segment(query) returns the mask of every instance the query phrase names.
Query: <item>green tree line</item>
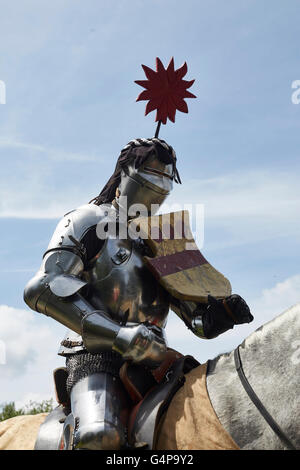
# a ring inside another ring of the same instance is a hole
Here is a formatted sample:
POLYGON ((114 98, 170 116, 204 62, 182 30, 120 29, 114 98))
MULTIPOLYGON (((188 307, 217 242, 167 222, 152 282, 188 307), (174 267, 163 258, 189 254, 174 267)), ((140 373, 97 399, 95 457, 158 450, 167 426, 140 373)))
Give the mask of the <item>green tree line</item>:
POLYGON ((22 408, 17 409, 14 402, 11 402, 0 405, 0 422, 10 418, 21 415, 32 415, 52 411, 54 405, 53 403, 53 399, 45 400, 39 403, 39 402, 30 401, 29 403, 22 408))

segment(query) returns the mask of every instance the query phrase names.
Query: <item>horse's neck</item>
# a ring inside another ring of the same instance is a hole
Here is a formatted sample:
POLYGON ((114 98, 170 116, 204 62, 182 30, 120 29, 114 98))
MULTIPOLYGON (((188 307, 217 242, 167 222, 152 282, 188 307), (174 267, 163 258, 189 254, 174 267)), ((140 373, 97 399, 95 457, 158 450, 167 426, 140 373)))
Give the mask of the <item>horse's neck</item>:
POLYGON ((275 381, 279 384, 279 378, 284 376, 284 380, 289 380, 296 374, 298 361, 296 360, 297 351, 300 347, 300 303, 259 328, 246 339, 240 346, 240 353, 244 370, 249 380, 253 379, 256 383, 258 378, 265 379, 275 381))
MULTIPOLYGON (((246 377, 258 396, 272 415, 283 428, 290 428, 297 427, 296 421, 299 417, 299 374, 300 352, 300 303, 264 325, 251 334, 239 347, 242 364, 246 377)), ((207 381, 207 386, 212 403, 222 423, 232 435, 238 436, 240 440, 239 445, 244 448, 253 448, 255 439, 262 435, 269 436, 269 441, 273 438, 272 431, 264 428, 266 424, 249 399, 241 384, 235 369, 233 352, 219 356, 209 363, 207 381), (243 434, 242 427, 247 421, 252 428, 250 432, 243 434)), ((261 440, 260 444, 264 445, 261 440)))

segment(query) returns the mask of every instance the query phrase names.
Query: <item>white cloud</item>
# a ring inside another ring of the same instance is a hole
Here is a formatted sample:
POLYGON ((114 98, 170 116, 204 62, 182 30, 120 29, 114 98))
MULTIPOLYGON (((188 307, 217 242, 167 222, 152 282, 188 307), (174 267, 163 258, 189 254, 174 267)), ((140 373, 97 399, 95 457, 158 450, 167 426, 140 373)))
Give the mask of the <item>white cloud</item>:
MULTIPOLYGON (((0 340, 4 341, 6 348, 7 360, 5 365, 0 365, 1 381, 0 404, 9 401, 17 401, 18 406, 23 406, 31 400, 40 401, 54 397, 52 374, 54 368, 64 364, 64 360, 57 356, 58 345, 65 332, 65 328, 50 319, 41 320, 36 314, 28 310, 18 309, 2 305, 0 309, 0 340)), ((255 319, 252 323, 238 326, 213 340, 203 340, 193 335, 176 315, 170 312, 168 324, 166 329, 169 346, 185 354, 191 354, 202 363, 220 354, 232 350, 261 325, 271 320, 288 308, 300 302, 300 274, 278 283, 270 289, 264 289, 259 297, 248 302, 255 319)))
POLYGON ((300 274, 298 274, 278 283, 273 287, 269 289, 263 289, 261 297, 253 301, 252 306, 253 310, 258 311, 264 320, 271 318, 279 314, 283 311, 291 306, 300 302, 300 274))
POLYGON ((31 365, 42 367, 47 367, 47 363, 52 354, 55 347, 58 347, 58 339, 55 335, 55 331, 49 326, 40 320, 37 314, 29 310, 13 308, 5 305, 0 305, 0 339, 5 346, 6 358, 6 363, 1 366, 1 378, 11 378, 25 374, 31 365))
POLYGON ((49 148, 45 146, 19 141, 14 138, 0 140, 0 152, 5 155, 6 161, 5 171, 0 172, 0 218, 22 218, 45 219, 60 218, 62 215, 92 198, 94 194, 91 188, 84 184, 82 178, 82 165, 95 163, 101 165, 102 157, 87 153, 68 152, 58 148, 49 148), (15 166, 10 167, 12 160, 15 166), (81 190, 77 191, 80 183, 81 190))
POLYGON ((67 161, 84 162, 94 161, 99 158, 94 155, 77 153, 75 152, 67 152, 61 149, 50 148, 32 143, 28 143, 19 141, 12 139, 0 139, 0 148, 7 149, 21 149, 29 151, 38 152, 42 154, 47 158, 52 160, 69 162, 67 161))
POLYGON ((20 399, 15 401, 15 405, 16 409, 25 408, 32 402, 36 403, 40 403, 43 401, 47 400, 54 399, 53 392, 51 395, 50 389, 48 394, 42 393, 29 392, 24 394, 20 399))
MULTIPOLYGON (((172 194, 167 202, 162 208, 164 212, 168 211, 168 206, 174 204, 204 204, 204 232, 207 227, 223 235, 217 241, 209 240, 211 249, 238 245, 285 236, 293 236, 300 233, 300 192, 296 174, 289 172, 271 171, 267 173, 258 169, 246 172, 237 172, 211 179, 197 179, 185 182, 182 186, 176 185, 172 194)), ((103 179, 99 185, 91 180, 91 186, 83 185, 78 192, 78 181, 70 177, 62 186, 49 184, 50 179, 56 179, 55 172, 47 159, 37 166, 32 164, 24 168, 21 182, 2 181, 0 187, 0 217, 39 218, 60 218, 63 214, 89 200, 107 180, 109 175, 104 174, 103 179), (91 190, 92 186, 97 187, 96 191, 91 190)), ((201 234, 198 243, 203 239, 201 234)))
POLYGON ((204 233, 208 227, 216 233, 221 234, 217 241, 208 240, 211 248, 220 248, 276 238, 275 237, 300 235, 300 192, 297 174, 275 170, 267 173, 258 169, 245 172, 239 171, 211 179, 197 179, 186 182, 181 186, 177 186, 167 202, 173 204, 179 201, 181 205, 188 204, 204 204, 204 233))
POLYGON ((54 387, 52 373, 55 368, 64 365, 64 359, 57 355, 59 344, 65 333, 65 328, 52 320, 29 310, 15 308, 0 304, 0 340, 5 349, 5 361, 0 362, 0 380, 1 384, 0 393, 0 405, 10 401, 16 401, 18 407, 28 404, 30 400, 38 401, 54 398, 54 387))
POLYGON ((185 326, 181 320, 174 314, 170 314, 166 331, 169 342, 169 346, 186 354, 192 354, 197 359, 202 362, 215 357, 219 354, 232 350, 254 331, 261 326, 274 318, 292 306, 296 304, 300 303, 300 274, 298 274, 278 283, 272 288, 263 290, 258 298, 247 300, 249 306, 254 317, 253 323, 247 324, 239 325, 213 340, 203 340, 194 336, 185 326))
POLYGON ((181 186, 176 186, 168 201, 184 203, 201 203, 207 205, 206 217, 216 219, 231 217, 248 216, 262 216, 268 214, 269 217, 276 217, 284 215, 295 215, 295 210, 299 209, 300 193, 297 174, 292 172, 273 170, 263 171, 258 168, 253 170, 243 171, 236 171, 215 178, 205 179, 198 178, 185 182, 181 186), (281 214, 284 209, 285 214, 281 214))

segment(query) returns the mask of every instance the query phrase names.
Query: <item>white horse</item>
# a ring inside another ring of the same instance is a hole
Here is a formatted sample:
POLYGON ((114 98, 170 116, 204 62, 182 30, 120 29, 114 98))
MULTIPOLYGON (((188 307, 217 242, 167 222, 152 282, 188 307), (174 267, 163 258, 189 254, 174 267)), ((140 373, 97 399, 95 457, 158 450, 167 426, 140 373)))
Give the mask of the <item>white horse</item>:
MULTIPOLYGON (((244 374, 255 394, 277 424, 284 436, 278 436, 250 398, 242 383, 236 368, 234 351, 221 355, 205 364, 198 367, 186 375, 186 382, 175 395, 167 411, 160 422, 156 438, 156 448, 168 450, 181 449, 215 449, 280 450, 292 447, 300 450, 300 380, 299 376, 300 354, 300 303, 256 330, 239 347, 240 360, 244 374)), ((33 449, 39 427, 46 415, 19 416, 0 423, 0 449, 33 449)))
MULTIPOLYGON (((244 374, 254 392, 290 443, 295 449, 300 449, 300 306, 299 303, 253 332, 239 347, 240 358, 244 374)), ((234 351, 221 355, 207 363, 206 374, 206 387, 210 403, 221 425, 232 440, 226 439, 223 444, 223 448, 235 448, 233 442, 241 449, 259 449, 280 450, 290 448, 289 444, 278 437, 251 399, 243 386, 236 368, 234 351)), ((189 448, 189 442, 193 442, 192 447, 199 449, 204 441, 207 448, 220 448, 217 436, 221 435, 211 412, 208 418, 203 416, 204 409, 200 414, 201 407, 199 377, 195 380, 196 368, 187 375, 185 386, 174 396, 161 427, 161 434, 158 443, 160 449, 165 445, 169 448, 189 448), (206 432, 206 424, 216 435, 208 439, 200 435, 206 432), (188 409, 197 410, 197 414, 187 413, 188 409)))

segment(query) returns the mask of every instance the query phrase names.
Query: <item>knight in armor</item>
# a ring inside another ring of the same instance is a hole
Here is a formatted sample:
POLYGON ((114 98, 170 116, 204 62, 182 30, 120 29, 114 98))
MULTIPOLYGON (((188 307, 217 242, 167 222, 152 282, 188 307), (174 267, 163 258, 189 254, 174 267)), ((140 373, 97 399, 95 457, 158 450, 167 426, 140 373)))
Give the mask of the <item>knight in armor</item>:
POLYGON ((153 216, 153 204, 157 208, 164 202, 175 183, 181 183, 176 164, 176 156, 173 148, 164 141, 156 138, 132 140, 121 152, 114 173, 99 195, 90 202, 66 214, 59 223, 44 255, 41 267, 25 288, 24 299, 30 308, 53 318, 70 329, 61 344, 59 354, 66 357, 66 366, 68 373, 67 386, 74 423, 73 449, 89 449, 116 450, 126 447, 128 418, 132 405, 130 396, 124 386, 119 373, 124 363, 137 364, 140 376, 145 375, 145 382, 150 372, 163 363, 168 349, 164 330, 169 310, 173 310, 194 334, 201 338, 214 338, 237 324, 251 322, 253 318, 245 301, 239 295, 231 295, 224 299, 217 299, 208 295, 208 302, 202 304, 179 300, 166 291, 149 270, 144 261, 144 255, 152 256, 144 239, 120 236, 132 218, 140 214, 128 211, 128 220, 120 220, 119 213, 125 199, 129 208, 142 203, 153 216), (115 221, 116 230, 112 234, 109 227, 115 221))

